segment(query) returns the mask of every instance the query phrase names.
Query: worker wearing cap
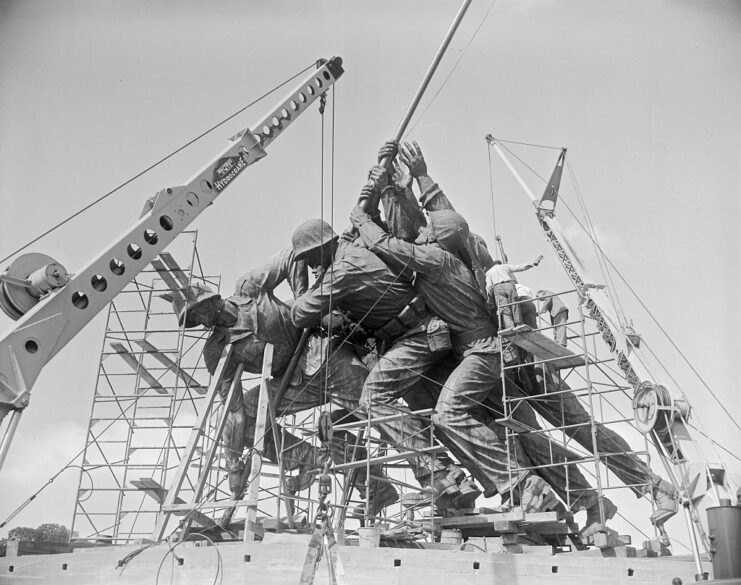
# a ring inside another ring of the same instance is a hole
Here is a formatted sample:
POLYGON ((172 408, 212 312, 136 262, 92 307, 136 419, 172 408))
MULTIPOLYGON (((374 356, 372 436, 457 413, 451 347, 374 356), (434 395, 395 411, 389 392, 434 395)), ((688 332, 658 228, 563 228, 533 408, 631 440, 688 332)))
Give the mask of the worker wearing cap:
POLYGON ((532 293, 528 286, 517 283, 516 285, 516 295, 515 300, 519 305, 523 323, 533 329, 537 329, 537 309, 535 304, 532 299, 532 293))
POLYGON ((569 312, 567 307, 559 297, 559 296, 548 290, 542 289, 537 292, 539 304, 538 314, 548 313, 553 327, 553 339, 563 347, 567 346, 567 325, 569 312))
POLYGON ((498 307, 501 327, 506 330, 523 324, 520 307, 516 302, 516 280, 514 273, 528 270, 539 265, 542 255, 532 262, 525 264, 513 264, 503 263, 498 259, 494 260, 494 265, 486 272, 487 293, 493 296, 498 307))
MULTIPOLYGON (((359 241, 348 234, 338 238, 325 222, 310 219, 295 230, 292 239, 295 254, 317 270, 320 277, 313 287, 294 301, 291 314, 296 327, 316 327, 332 309, 342 310, 354 323, 353 327, 361 327, 373 337, 380 358, 371 369, 364 385, 360 406, 368 414, 372 411, 374 417, 393 417, 379 428, 380 435, 394 447, 421 450, 430 446, 425 422, 411 414, 411 410, 396 400, 403 396, 414 409, 414 396, 420 377, 409 373, 410 367, 423 371, 433 365, 446 350, 435 351, 430 345, 427 332, 437 325, 412 285, 412 272, 404 269, 393 270, 359 241), (387 402, 370 404, 368 387, 387 386, 393 381, 394 391, 387 402), (400 412, 408 414, 402 420, 397 416, 400 412)), ((435 492, 438 503, 448 507, 468 507, 480 492, 471 482, 463 483, 464 472, 435 457, 419 456, 408 458, 415 476, 422 486, 431 485, 435 492), (448 502, 443 502, 441 495, 446 495, 448 502)))

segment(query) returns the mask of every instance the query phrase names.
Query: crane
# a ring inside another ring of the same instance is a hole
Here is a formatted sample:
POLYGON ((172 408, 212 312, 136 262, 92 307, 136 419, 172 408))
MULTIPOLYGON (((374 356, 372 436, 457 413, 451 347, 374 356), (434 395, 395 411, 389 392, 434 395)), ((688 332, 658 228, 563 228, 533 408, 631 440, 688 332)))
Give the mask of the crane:
POLYGON ((697 533, 708 550, 709 540, 691 496, 688 462, 679 441, 692 439, 686 423, 690 415, 690 406, 684 398, 676 397, 650 368, 648 359, 642 352, 639 335, 631 327, 623 325, 604 285, 597 283, 592 279, 555 215, 561 179, 567 150, 562 148, 543 195, 537 198, 506 156, 497 140, 490 133, 485 138, 534 205, 537 219, 540 227, 578 293, 587 313, 594 322, 601 337, 613 355, 620 370, 633 391, 632 405, 636 429, 649 437, 674 485, 680 488, 687 526, 692 542, 695 561, 701 574, 697 533))
POLYGON ((226 148, 183 184, 163 189, 146 202, 141 218, 72 277, 60 264, 44 254, 27 254, 18 258, 0 278, 0 307, 18 323, 0 338, 0 424, 9 417, 0 442, 0 469, 4 461, 23 412, 29 405, 31 391, 39 375, 49 361, 64 347, 128 284, 208 207, 247 167, 265 157, 267 146, 315 101, 325 94, 344 72, 340 56, 317 61, 316 69, 307 73, 290 93, 252 126, 231 137, 226 148))

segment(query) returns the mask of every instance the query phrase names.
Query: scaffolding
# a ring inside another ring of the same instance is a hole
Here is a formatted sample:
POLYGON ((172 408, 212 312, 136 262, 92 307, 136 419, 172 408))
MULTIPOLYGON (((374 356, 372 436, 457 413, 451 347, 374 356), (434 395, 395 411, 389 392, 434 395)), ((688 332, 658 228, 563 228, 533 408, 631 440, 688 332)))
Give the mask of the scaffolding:
MULTIPOLYGON (((126 543, 149 537, 159 510, 157 502, 142 492, 136 482, 143 482, 151 487, 166 485, 173 470, 178 466, 187 434, 200 410, 209 379, 201 354, 205 340, 203 331, 190 332, 179 326, 172 310, 171 301, 178 291, 198 280, 219 291, 221 278, 204 274, 197 250, 197 231, 184 233, 128 285, 109 306, 81 468, 72 526, 76 538, 116 543, 126 543)), ((218 459, 210 474, 207 490, 219 490, 220 477, 223 473, 218 459)), ((199 471, 200 461, 196 459, 185 485, 193 487, 192 477, 199 471)))
MULTIPOLYGON (((248 409, 255 409, 255 420, 245 425, 254 425, 254 439, 246 442, 243 458, 247 480, 244 497, 240 500, 220 499, 201 495, 200 478, 189 502, 180 497, 181 479, 197 441, 209 432, 219 438, 224 420, 218 421, 211 432, 203 425, 204 415, 194 424, 178 471, 171 479, 152 538, 158 541, 166 536, 168 522, 173 514, 186 517, 175 530, 180 530, 178 538, 183 539, 195 516, 205 511, 223 510, 220 521, 194 518, 200 525, 198 532, 216 540, 239 538, 240 532, 245 540, 261 538, 265 531, 309 530, 314 523, 320 502, 327 501, 333 508, 338 541, 344 541, 346 520, 350 519, 361 526, 379 523, 391 523, 400 528, 405 537, 411 533, 405 528, 416 527, 416 536, 423 532, 419 523, 413 523, 415 511, 434 505, 434 496, 420 494, 421 489, 406 482, 407 459, 442 452, 443 448, 434 444, 431 410, 409 411, 400 407, 394 415, 381 417, 369 415, 339 407, 329 393, 321 391, 315 396, 303 395, 315 377, 303 379, 277 404, 276 380, 271 383, 272 346, 266 345, 258 398, 250 388, 245 393, 246 400, 258 399, 248 409), (378 424, 394 419, 402 423, 409 416, 427 421, 423 431, 429 438, 430 446, 420 450, 395 446, 393 453, 389 453, 390 446, 376 431, 378 424), (397 507, 390 507, 381 514, 371 506, 372 492, 358 480, 359 474, 403 490, 397 507), (316 458, 313 469, 299 468, 297 474, 287 475, 285 463, 296 457, 289 452, 298 446, 312 450, 316 458), (277 461, 268 460, 266 443, 274 439, 283 447, 277 451, 277 461), (372 474, 372 466, 382 465, 391 472, 380 477, 372 474), (297 411, 291 402, 299 397, 308 406, 297 411), (289 432, 293 435, 289 447, 286 437, 289 432), (276 414, 277 428, 270 424, 276 414), (363 498, 358 499, 356 492, 364 491, 363 498)), ((236 348, 227 345, 209 387, 205 409, 215 405, 216 390, 222 382, 226 363, 233 359, 236 348)), ((229 397, 223 402, 229 403, 237 385, 232 381, 229 397)), ((206 457, 205 466, 210 462, 210 453, 206 457)), ((315 375, 324 375, 322 368, 315 375)))
MULTIPOLYGON (((651 475, 648 442, 633 426, 632 417, 620 413, 630 409, 632 388, 624 381, 610 354, 605 356, 596 322, 583 311, 578 291, 571 289, 557 293, 548 293, 541 298, 562 297, 566 305, 578 308, 570 311, 567 319, 556 319, 539 316, 535 327, 526 324, 500 330, 503 358, 501 372, 503 417, 497 421, 505 427, 511 477, 525 470, 540 474, 556 471, 566 478, 560 496, 569 510, 576 512, 587 489, 571 481, 576 466, 592 485, 600 499, 610 490, 629 489, 639 496, 650 492, 651 475), (549 453, 528 454, 531 465, 523 465, 515 454, 515 439, 522 444, 528 434, 548 439, 549 453), (644 447, 635 450, 622 436, 627 432, 639 439, 644 447), (565 448, 572 452, 564 457, 565 448)), ((534 302, 528 298, 519 297, 513 303, 503 304, 497 309, 501 324, 503 313, 517 306, 535 312, 534 302)), ((600 503, 601 523, 606 523, 604 504, 600 503)))
MULTIPOLYGON (((249 479, 245 498, 235 502, 228 486, 229 464, 220 440, 226 418, 223 398, 217 393, 219 370, 211 377, 202 355, 210 331, 202 328, 185 329, 173 315, 173 300, 198 281, 218 292, 222 279, 204 272, 198 256, 196 231, 184 233, 113 300, 108 309, 71 530, 76 540, 119 544, 163 539, 177 532, 182 539, 195 524, 195 530, 215 540, 236 538, 244 525, 244 534, 283 529, 308 529, 315 517, 320 496, 318 481, 302 482, 300 474, 287 475, 279 463, 288 458, 285 436, 290 432, 319 452, 326 446, 319 431, 323 412, 345 451, 343 458, 331 462, 327 470, 333 479, 330 501, 335 510, 339 541, 344 539, 346 521, 350 528, 377 523, 420 528, 420 511, 428 534, 434 531, 434 498, 430 490, 414 485, 408 460, 445 451, 435 442, 431 408, 412 411, 401 407, 393 417, 403 422, 410 415, 422 420, 427 448, 416 450, 390 444, 378 433, 378 424, 389 421, 373 411, 367 414, 334 401, 330 393, 320 390, 313 405, 297 412, 289 406, 276 405, 269 421, 255 431, 255 440, 273 436, 270 421, 274 415, 282 430, 277 463, 267 460, 263 449, 248 444, 242 456, 245 466, 256 470, 249 479), (381 480, 400 492, 398 502, 379 513, 371 510, 372 493, 357 477, 374 478, 371 467, 381 464, 387 472, 381 480), (167 524, 173 515, 179 517, 178 525, 167 524)), ((313 379, 327 374, 324 368, 291 384, 295 395, 311 382, 321 388, 328 382, 313 379)), ((243 372, 237 376, 246 392, 261 383, 261 376, 243 372)), ((308 475, 314 480, 322 473, 320 461, 308 475)))

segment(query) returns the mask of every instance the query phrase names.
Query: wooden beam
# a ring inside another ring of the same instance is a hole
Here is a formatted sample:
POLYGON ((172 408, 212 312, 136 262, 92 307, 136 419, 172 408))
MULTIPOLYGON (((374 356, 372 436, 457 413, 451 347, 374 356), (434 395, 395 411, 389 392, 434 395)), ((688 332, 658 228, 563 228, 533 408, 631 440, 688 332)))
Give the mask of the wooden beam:
POLYGON ((130 353, 122 343, 118 342, 111 342, 110 345, 121 357, 124 361, 132 370, 138 374, 157 392, 161 394, 167 394, 168 392, 146 368, 141 363, 134 355, 130 353))
MULTIPOLYGON (((206 529, 220 531, 221 529, 215 521, 186 503, 180 497, 174 498, 175 504, 169 507, 167 511, 179 516, 189 515, 193 521, 206 529)), ((141 478, 138 480, 131 480, 131 484, 151 497, 161 505, 165 500, 167 495, 167 490, 152 478, 141 478)), ((165 506, 161 509, 165 512, 165 506)))
POLYGON ((246 500, 255 504, 248 506, 245 522, 244 542, 250 542, 262 535, 256 523, 257 505, 260 487, 260 472, 262 465, 262 458, 260 454, 264 452, 264 442, 269 400, 269 390, 267 383, 272 377, 273 344, 266 344, 264 349, 262 373, 256 418, 252 459, 246 500))
POLYGON ((135 344, 136 343, 149 354, 153 356, 158 361, 174 373, 181 377, 187 387, 200 394, 206 394, 207 388, 198 383, 193 377, 188 374, 170 358, 164 354, 155 346, 145 339, 134 339, 135 344))
POLYGON ((175 296, 176 295, 183 300, 184 297, 182 292, 182 288, 178 283, 161 260, 154 258, 151 263, 152 267, 157 271, 162 279, 175 296))
POLYGON ((525 324, 520 326, 499 331, 500 335, 509 340, 519 347, 543 360, 547 360, 547 363, 557 369, 571 368, 585 365, 585 356, 576 354, 525 324))
POLYGON ((164 263, 184 289, 189 286, 189 280, 182 269, 169 252, 162 252, 159 256, 164 263))

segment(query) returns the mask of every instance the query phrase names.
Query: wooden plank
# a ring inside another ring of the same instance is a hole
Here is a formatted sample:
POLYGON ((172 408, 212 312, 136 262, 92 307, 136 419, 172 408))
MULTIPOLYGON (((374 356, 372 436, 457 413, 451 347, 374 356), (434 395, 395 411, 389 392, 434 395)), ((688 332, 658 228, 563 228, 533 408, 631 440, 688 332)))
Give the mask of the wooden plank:
MULTIPOLYGON (((174 497, 175 506, 163 506, 162 510, 165 511, 165 508, 177 508, 172 510, 166 510, 178 516, 183 516, 188 513, 192 520, 204 528, 221 530, 215 521, 197 510, 193 509, 188 505, 180 497, 174 497), (175 505, 181 505, 180 509, 175 505)), ((160 504, 164 502, 167 494, 167 490, 152 478, 141 478, 138 480, 131 480, 131 484, 138 489, 144 492, 160 504)))
POLYGON ((181 378, 189 388, 200 394, 205 394, 208 389, 199 383, 191 376, 184 371, 170 358, 164 354, 155 346, 145 339, 134 339, 135 344, 136 343, 149 354, 153 356, 158 361, 164 365, 170 370, 180 376, 181 378))
POLYGON ((495 420, 495 422, 515 432, 531 432, 537 430, 532 427, 518 420, 511 417, 503 417, 495 420))
MULTIPOLYGON (((139 490, 143 491, 153 498, 157 503, 161 504, 165 501, 166 490, 157 482, 151 478, 141 478, 138 480, 131 480, 130 483, 139 490)), ((180 504, 184 501, 178 498, 180 504)))
POLYGON ((175 279, 160 259, 153 259, 151 264, 171 291, 180 298, 183 299, 182 287, 180 285, 175 279))
POLYGON ((440 527, 445 528, 470 527, 477 526, 494 526, 494 522, 512 522, 519 523, 526 522, 530 524, 545 523, 557 523, 561 521, 559 513, 554 511, 544 512, 536 512, 524 514, 519 508, 510 512, 491 514, 485 514, 457 516, 440 519, 440 527))
MULTIPOLYGON (((193 426, 188 441, 166 497, 164 505, 173 505, 181 488, 201 437, 207 426, 207 422, 220 385, 222 381, 225 367, 233 355, 233 344, 228 344, 223 351, 216 370, 201 408, 198 419, 193 426)), ((153 540, 159 541, 163 538, 169 518, 169 513, 161 513, 158 517, 153 534, 153 540)))
POLYGON ((518 524, 512 521, 498 520, 493 521, 493 527, 496 532, 501 533, 517 533, 521 531, 518 524))
POLYGON ((157 380, 140 362, 134 355, 130 353, 122 343, 118 342, 111 342, 110 345, 121 357, 124 361, 132 370, 140 375, 149 385, 152 389, 161 394, 167 394, 168 392, 157 380))
MULTIPOLYGON (((256 418, 253 449, 249 479, 249 483, 246 498, 247 502, 257 502, 260 488, 260 472, 262 465, 261 455, 264 451, 264 441, 268 410, 269 394, 268 382, 272 377, 271 373, 273 356, 273 345, 267 343, 264 349, 262 373, 256 418)), ((254 541, 257 536, 262 536, 259 530, 255 530, 257 509, 257 504, 248 507, 245 522, 244 542, 254 541)))
POLYGON ((184 289, 189 286, 189 280, 182 269, 169 252, 162 252, 159 256, 184 289))
POLYGON ((578 355, 537 331, 525 325, 499 331, 501 336, 513 342, 514 344, 542 360, 553 360, 547 363, 557 369, 576 367, 585 365, 585 359, 584 355, 578 355))
MULTIPOLYGON (((411 450, 400 453, 372 458, 370 460, 370 465, 389 462, 407 458, 416 457, 420 455, 441 453, 446 451, 445 447, 438 446, 415 450, 411 450)), ((330 471, 344 471, 356 468, 366 467, 368 461, 364 459, 365 460, 331 466, 330 471)))

